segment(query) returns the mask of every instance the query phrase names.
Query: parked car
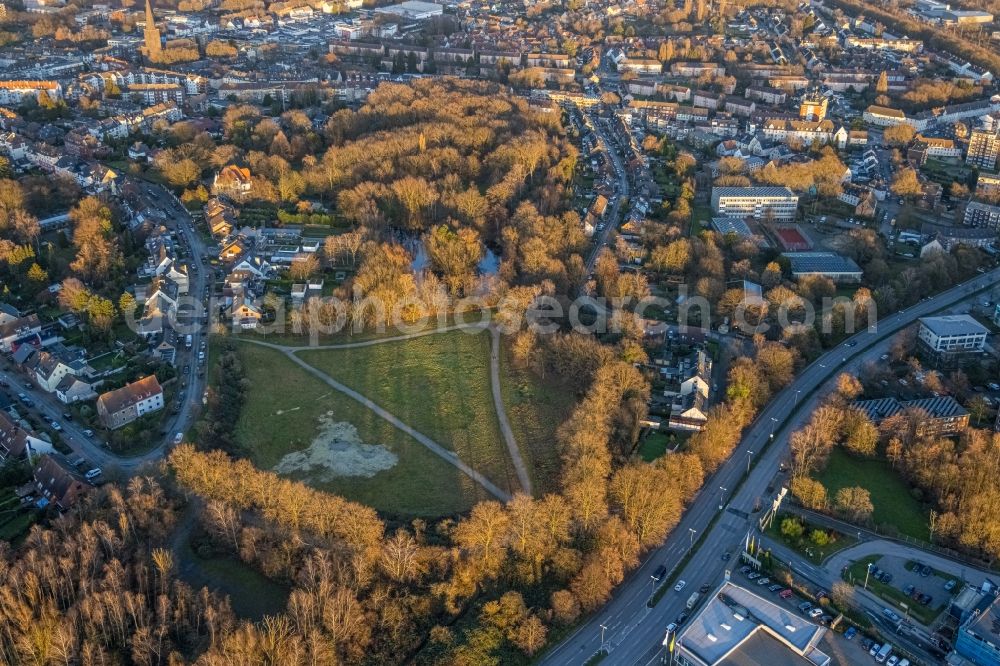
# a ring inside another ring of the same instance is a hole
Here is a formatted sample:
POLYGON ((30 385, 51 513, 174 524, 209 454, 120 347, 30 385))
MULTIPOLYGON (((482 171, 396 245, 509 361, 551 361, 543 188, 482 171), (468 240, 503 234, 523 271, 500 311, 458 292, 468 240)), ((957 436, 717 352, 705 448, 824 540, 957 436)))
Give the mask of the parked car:
POLYGON ((927 565, 923 565, 921 570, 920 575, 924 577, 930 576, 933 572, 933 570, 927 565))
POLYGON ((797 606, 800 611, 801 612, 805 613, 812 609, 812 604, 807 601, 801 603, 797 606))
POLYGON ((671 623, 666 626, 666 631, 669 635, 677 631, 678 625, 675 623, 671 623))
POLYGON ((857 630, 853 625, 846 630, 844 634, 844 638, 849 641, 853 639, 857 634, 857 630))
POLYGON ((903 594, 907 596, 910 596, 916 587, 910 583, 903 588, 903 594))
POLYGON ((681 625, 685 623, 689 617, 689 613, 687 610, 683 610, 678 616, 676 620, 676 625, 681 625))
POLYGON ((808 614, 809 617, 814 619, 822 615, 823 613, 822 609, 820 608, 813 608, 808 614))
POLYGON ((686 586, 686 582, 683 580, 679 580, 675 586, 674 585, 674 589, 676 592, 680 592, 686 586))
POLYGON ((770 583, 770 579, 768 577, 764 577, 757 580, 756 584, 760 586, 766 585, 770 583))
POLYGON ((708 592, 711 588, 711 584, 703 584, 699 589, 699 593, 703 594, 708 592))
POLYGON ((786 600, 792 597, 793 593, 791 589, 786 588, 779 593, 779 597, 786 600))
POLYGON ((760 577, 761 575, 760 573, 756 572, 750 572, 747 576, 749 580, 754 580, 760 577))
POLYGON ((881 649, 881 644, 877 643, 873 643, 870 648, 869 651, 870 656, 875 657, 881 649))
POLYGON ((778 590, 782 589, 782 585, 778 584, 773 584, 769 586, 768 590, 773 593, 778 591, 778 590))
POLYGON ((88 481, 92 481, 101 476, 103 472, 101 468, 94 468, 85 473, 85 477, 88 481))
POLYGON ((946 591, 950 592, 954 589, 957 584, 957 582, 955 579, 951 579, 945 583, 944 588, 946 591))

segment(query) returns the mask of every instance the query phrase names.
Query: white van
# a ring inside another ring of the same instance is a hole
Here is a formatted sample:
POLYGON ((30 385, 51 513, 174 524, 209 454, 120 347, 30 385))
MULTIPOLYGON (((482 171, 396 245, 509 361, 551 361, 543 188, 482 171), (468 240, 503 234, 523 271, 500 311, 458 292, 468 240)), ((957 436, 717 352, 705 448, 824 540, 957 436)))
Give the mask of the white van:
POLYGON ((892 646, 888 642, 883 645, 879 651, 876 656, 876 661, 879 663, 884 663, 892 652, 892 646))

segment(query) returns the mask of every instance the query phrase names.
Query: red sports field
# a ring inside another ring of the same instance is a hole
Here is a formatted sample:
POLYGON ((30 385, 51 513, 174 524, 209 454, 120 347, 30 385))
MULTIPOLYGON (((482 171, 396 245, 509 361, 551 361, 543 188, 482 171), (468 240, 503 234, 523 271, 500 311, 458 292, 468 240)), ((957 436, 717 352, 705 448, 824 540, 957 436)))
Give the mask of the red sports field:
POLYGON ((811 249, 812 244, 796 226, 779 227, 774 230, 780 242, 786 251, 799 251, 811 249))

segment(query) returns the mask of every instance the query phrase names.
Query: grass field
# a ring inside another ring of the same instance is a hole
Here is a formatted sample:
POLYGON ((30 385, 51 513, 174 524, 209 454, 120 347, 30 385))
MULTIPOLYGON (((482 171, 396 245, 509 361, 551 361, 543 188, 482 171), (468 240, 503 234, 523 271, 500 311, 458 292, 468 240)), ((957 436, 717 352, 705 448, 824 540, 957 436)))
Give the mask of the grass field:
POLYGON ((911 496, 909 486, 883 460, 862 460, 854 458, 839 448, 834 448, 826 467, 818 478, 826 488, 831 501, 839 489, 858 485, 869 491, 874 509, 873 521, 881 527, 893 526, 899 533, 923 540, 929 541, 929 527, 927 511, 911 496))
POLYGON ((303 360, 366 396, 417 430, 452 450, 466 463, 485 475, 499 487, 512 491, 519 489, 516 474, 502 439, 492 400, 489 371, 490 335, 486 332, 453 331, 404 341, 350 349, 301 351, 298 355, 303 360))
POLYGON ((324 482, 306 479, 313 486, 366 504, 388 514, 400 516, 436 516, 465 511, 478 500, 488 496, 482 488, 449 464, 363 406, 336 392, 276 351, 249 344, 240 344, 238 348, 251 386, 236 429, 237 438, 246 448, 255 463, 262 468, 271 469, 288 453, 306 449, 318 433, 318 418, 332 410, 334 419, 351 423, 356 427, 363 443, 383 445, 398 456, 397 465, 370 478, 340 477, 324 482))
POLYGON ((529 469, 536 496, 556 491, 559 479, 560 463, 555 437, 556 430, 569 417, 577 397, 566 387, 554 381, 546 381, 527 370, 517 367, 512 361, 507 340, 501 342, 500 370, 501 394, 510 424, 522 456, 529 469))

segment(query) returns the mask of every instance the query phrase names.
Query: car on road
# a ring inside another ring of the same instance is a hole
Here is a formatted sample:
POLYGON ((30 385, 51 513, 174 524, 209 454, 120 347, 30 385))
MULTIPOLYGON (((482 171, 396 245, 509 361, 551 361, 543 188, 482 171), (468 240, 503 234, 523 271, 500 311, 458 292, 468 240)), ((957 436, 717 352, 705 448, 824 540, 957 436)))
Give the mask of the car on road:
POLYGON ((856 341, 850 341, 846 343, 847 348, 848 347, 854 347, 859 343, 856 341))
POLYGON ((662 564, 657 567, 651 577, 657 581, 657 582, 661 581, 666 572, 666 567, 662 564))
POLYGON ((898 622, 900 618, 895 612, 888 608, 884 608, 882 612, 884 616, 893 622, 898 622))
POLYGON ((88 481, 92 481, 96 479, 101 476, 103 472, 101 468, 94 468, 85 473, 85 477, 88 481))
POLYGON ((73 419, 73 415, 69 412, 62 412, 62 417, 68 421, 72 421, 73 419))
POLYGON ((183 438, 183 433, 181 432, 177 432, 173 440, 174 445, 175 444, 179 444, 182 442, 183 438))
POLYGON ((92 438, 94 437, 94 432, 90 429, 85 429, 81 432, 83 433, 85 437, 92 438))
POLYGON ((680 592, 686 586, 686 582, 684 580, 680 580, 674 587, 675 592, 680 592))
POLYGON ((731 552, 727 552, 722 555, 722 561, 729 561, 731 557, 731 552))

